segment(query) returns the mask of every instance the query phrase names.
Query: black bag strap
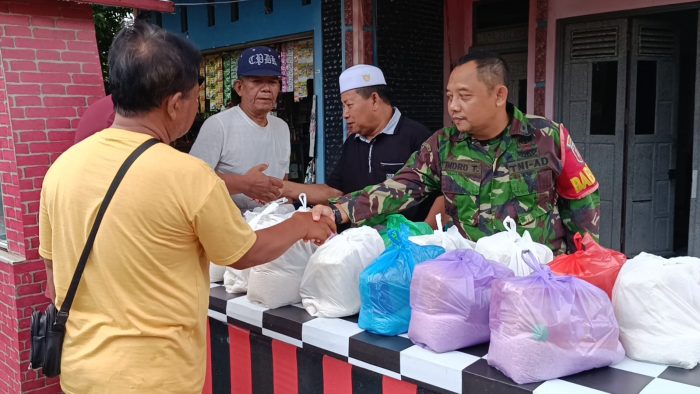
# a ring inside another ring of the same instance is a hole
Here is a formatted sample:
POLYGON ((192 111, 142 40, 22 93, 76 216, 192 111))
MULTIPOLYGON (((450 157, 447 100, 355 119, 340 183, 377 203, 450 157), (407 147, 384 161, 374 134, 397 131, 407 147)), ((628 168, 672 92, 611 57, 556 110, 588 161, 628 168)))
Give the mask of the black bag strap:
POLYGON ((73 301, 87 261, 92 249, 96 236, 99 227, 106 210, 113 197, 116 190, 128 170, 138 157, 149 148, 160 141, 152 138, 143 143, 131 153, 119 169, 108 190, 100 206, 73 276, 65 298, 56 316, 54 326, 58 325, 64 328, 73 301))

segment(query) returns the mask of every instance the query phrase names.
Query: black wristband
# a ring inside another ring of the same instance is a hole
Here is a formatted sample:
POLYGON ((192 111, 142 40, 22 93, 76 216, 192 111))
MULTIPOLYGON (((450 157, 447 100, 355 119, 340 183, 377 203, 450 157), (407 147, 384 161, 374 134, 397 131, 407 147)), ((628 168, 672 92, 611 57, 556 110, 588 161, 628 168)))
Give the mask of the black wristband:
POLYGON ((342 216, 339 209, 334 205, 332 204, 329 205, 334 214, 335 225, 339 227, 342 223, 342 216))

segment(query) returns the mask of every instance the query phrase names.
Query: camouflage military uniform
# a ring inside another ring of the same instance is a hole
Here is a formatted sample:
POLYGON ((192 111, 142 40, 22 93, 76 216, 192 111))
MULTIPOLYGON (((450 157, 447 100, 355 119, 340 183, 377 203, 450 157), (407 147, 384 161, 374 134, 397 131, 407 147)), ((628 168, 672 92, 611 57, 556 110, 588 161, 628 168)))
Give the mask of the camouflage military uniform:
POLYGON ((420 150, 411 156, 404 167, 391 179, 337 199, 336 206, 344 211, 353 223, 360 224, 374 216, 397 212, 417 204, 431 192, 441 191, 446 200, 446 209, 463 234, 474 240, 504 230, 502 222, 507 215, 515 219, 521 232, 527 228, 535 241, 548 245, 556 254, 566 252, 567 244, 572 247, 571 239, 576 232, 588 232, 597 238, 599 227, 599 197, 595 178, 576 149, 566 129, 561 125, 544 118, 526 115, 509 104, 508 111, 512 121, 501 136, 491 141, 480 142, 452 127, 440 130, 424 142, 420 150))

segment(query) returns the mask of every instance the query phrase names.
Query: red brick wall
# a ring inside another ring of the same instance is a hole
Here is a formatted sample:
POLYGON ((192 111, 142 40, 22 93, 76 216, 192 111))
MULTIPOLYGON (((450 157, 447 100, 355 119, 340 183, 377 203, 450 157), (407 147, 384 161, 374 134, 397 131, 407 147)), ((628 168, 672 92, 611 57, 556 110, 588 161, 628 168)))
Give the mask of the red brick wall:
POLYGON ((43 178, 50 164, 71 145, 79 117, 89 103, 104 95, 104 91, 90 6, 61 1, 22 0, 24 1, 0 1, 0 175, 9 252, 25 260, 16 264, 0 263, 0 393, 35 392, 59 392, 58 381, 54 379, 48 380, 27 368, 30 348, 28 331, 31 314, 34 308, 43 308, 48 301, 43 295, 47 279, 38 253, 38 214, 40 190, 43 178))

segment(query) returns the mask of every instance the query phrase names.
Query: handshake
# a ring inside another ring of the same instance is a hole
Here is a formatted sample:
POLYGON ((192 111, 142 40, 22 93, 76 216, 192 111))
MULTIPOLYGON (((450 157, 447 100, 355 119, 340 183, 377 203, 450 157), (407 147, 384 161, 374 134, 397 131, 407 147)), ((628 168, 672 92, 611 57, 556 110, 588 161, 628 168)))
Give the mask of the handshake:
MULTIPOLYGON (((253 167, 239 178, 239 186, 237 192, 241 193, 258 202, 264 204, 279 199, 282 195, 283 181, 277 178, 266 175, 264 171, 268 168, 268 164, 260 164, 253 167)), ((231 191, 230 186, 228 191, 231 191)))
MULTIPOLYGON (((253 167, 243 175, 225 174, 218 174, 225 182, 230 193, 235 194, 241 193, 261 204, 266 204, 282 197, 294 198, 302 193, 308 195, 310 203, 325 203, 329 198, 340 196, 341 192, 325 185, 313 185, 297 184, 266 175, 264 171, 268 168, 268 164, 263 163, 253 167)), ((298 230, 305 229, 303 239, 320 244, 336 232, 335 216, 329 207, 322 205, 316 205, 311 213, 299 213, 295 215, 295 220, 298 230)), ((347 220, 346 215, 342 216, 343 221, 347 220)))
MULTIPOLYGON (((335 214, 331 208, 325 205, 319 205, 314 206, 311 212, 299 213, 294 215, 305 215, 307 233, 303 240, 312 241, 318 245, 319 245, 325 242, 325 240, 337 232, 335 214)), ((346 215, 341 210, 341 222, 345 223, 348 219, 346 215)))

